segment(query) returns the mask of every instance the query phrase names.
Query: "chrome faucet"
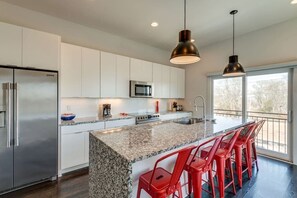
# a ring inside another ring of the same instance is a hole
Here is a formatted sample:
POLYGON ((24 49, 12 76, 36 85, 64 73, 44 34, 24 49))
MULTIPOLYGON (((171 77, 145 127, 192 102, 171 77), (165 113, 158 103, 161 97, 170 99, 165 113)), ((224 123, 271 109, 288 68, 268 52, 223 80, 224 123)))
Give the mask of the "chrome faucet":
POLYGON ((200 96, 195 97, 194 102, 195 111, 197 112, 198 111, 198 107, 199 107, 202 108, 203 108, 203 118, 205 121, 206 117, 205 115, 206 113, 205 98, 204 97, 199 95, 200 96), (201 105, 199 106, 198 106, 197 101, 199 99, 203 100, 202 101, 202 107, 201 105))

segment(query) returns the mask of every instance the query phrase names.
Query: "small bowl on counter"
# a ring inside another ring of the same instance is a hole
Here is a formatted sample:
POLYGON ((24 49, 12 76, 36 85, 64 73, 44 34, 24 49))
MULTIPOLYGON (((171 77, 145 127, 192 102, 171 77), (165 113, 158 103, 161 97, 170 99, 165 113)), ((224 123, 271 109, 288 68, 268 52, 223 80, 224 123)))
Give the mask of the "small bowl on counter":
POLYGON ((65 121, 69 121, 73 120, 76 116, 76 115, 72 113, 68 113, 66 114, 67 113, 61 115, 61 120, 65 121))

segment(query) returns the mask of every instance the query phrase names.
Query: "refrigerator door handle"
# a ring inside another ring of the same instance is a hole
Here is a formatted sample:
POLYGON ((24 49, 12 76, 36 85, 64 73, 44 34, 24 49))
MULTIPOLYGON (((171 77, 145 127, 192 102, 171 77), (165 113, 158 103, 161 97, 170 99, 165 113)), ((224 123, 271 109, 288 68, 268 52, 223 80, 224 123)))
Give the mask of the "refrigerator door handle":
POLYGON ((16 136, 15 140, 16 138, 15 142, 15 146, 19 146, 20 145, 19 140, 19 123, 18 119, 19 115, 18 117, 19 113, 19 109, 18 105, 19 107, 18 92, 18 83, 14 83, 13 87, 14 91, 15 101, 15 124, 16 122, 15 129, 16 136))
POLYGON ((7 135, 7 148, 10 148, 11 146, 11 140, 10 142, 11 136, 11 93, 10 91, 11 87, 11 83, 3 83, 3 87, 6 93, 6 98, 5 96, 6 100, 5 102, 6 106, 6 119, 7 135))

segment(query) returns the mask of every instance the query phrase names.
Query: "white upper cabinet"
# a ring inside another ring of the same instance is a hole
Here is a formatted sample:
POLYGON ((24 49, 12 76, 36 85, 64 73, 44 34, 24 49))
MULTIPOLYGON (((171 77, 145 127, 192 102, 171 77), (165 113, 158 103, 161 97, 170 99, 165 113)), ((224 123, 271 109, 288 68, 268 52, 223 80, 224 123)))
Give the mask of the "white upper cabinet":
POLYGON ((117 56, 114 54, 105 52, 101 52, 101 97, 116 97, 116 72, 117 60, 117 56))
POLYGON ((130 61, 130 80, 138 81, 151 82, 153 81, 153 76, 152 78, 153 73, 153 69, 152 62, 145 61, 137 59, 131 58, 130 61))
POLYGON ((179 69, 177 70, 178 72, 178 98, 185 98, 185 70, 183 69, 179 69))
POLYGON ((154 92, 154 98, 168 98, 170 97, 169 92, 170 94, 170 68, 171 67, 154 63, 153 64, 153 74, 154 92))
POLYGON ((81 97, 82 93, 82 69, 81 65, 82 61, 82 52, 81 47, 64 43, 62 43, 61 48, 61 96, 64 97, 81 97))
POLYGON ((178 68, 171 67, 170 70, 170 98, 178 98, 178 68))
POLYGON ((153 63, 153 95, 154 93, 153 97, 156 98, 163 98, 162 89, 163 89, 162 76, 162 68, 163 66, 159 64, 153 63))
POLYGON ((170 67, 168 66, 163 66, 162 69, 162 92, 163 98, 170 98, 170 67))
POLYGON ((44 32, 34 30, 26 28, 23 28, 23 51, 22 49, 23 57, 23 61, 22 66, 27 67, 33 67, 43 69, 58 70, 59 66, 60 58, 60 43, 61 39, 60 36, 44 32))
POLYGON ((95 50, 87 48, 82 48, 82 97, 100 97, 100 52, 97 50, 95 50))
POLYGON ((183 69, 171 67, 170 70, 170 98, 185 98, 185 70, 183 69))
POLYGON ((128 57, 117 55, 116 60, 116 97, 123 98, 129 98, 129 89, 130 71, 130 58, 128 57))
POLYGON ((0 65, 12 65, 21 66, 22 64, 22 27, 17 26, 4 23, 0 22, 0 65))

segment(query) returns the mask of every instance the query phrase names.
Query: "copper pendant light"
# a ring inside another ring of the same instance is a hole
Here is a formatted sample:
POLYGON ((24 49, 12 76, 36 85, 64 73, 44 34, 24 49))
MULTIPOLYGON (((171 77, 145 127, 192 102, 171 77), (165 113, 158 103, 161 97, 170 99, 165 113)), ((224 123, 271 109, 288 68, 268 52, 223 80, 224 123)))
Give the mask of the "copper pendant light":
POLYGON ((223 74, 224 77, 229 77, 242 76, 246 74, 243 67, 242 66, 238 61, 238 55, 234 55, 235 37, 235 14, 239 13, 238 12, 238 10, 234 10, 229 13, 232 15, 233 15, 233 55, 229 57, 229 63, 225 68, 223 74))
POLYGON ((191 40, 191 31, 186 29, 186 0, 184 0, 184 30, 180 31, 179 34, 179 42, 178 44, 172 52, 170 60, 171 63, 176 64, 191 64, 199 61, 200 60, 200 56, 198 50, 191 40))

